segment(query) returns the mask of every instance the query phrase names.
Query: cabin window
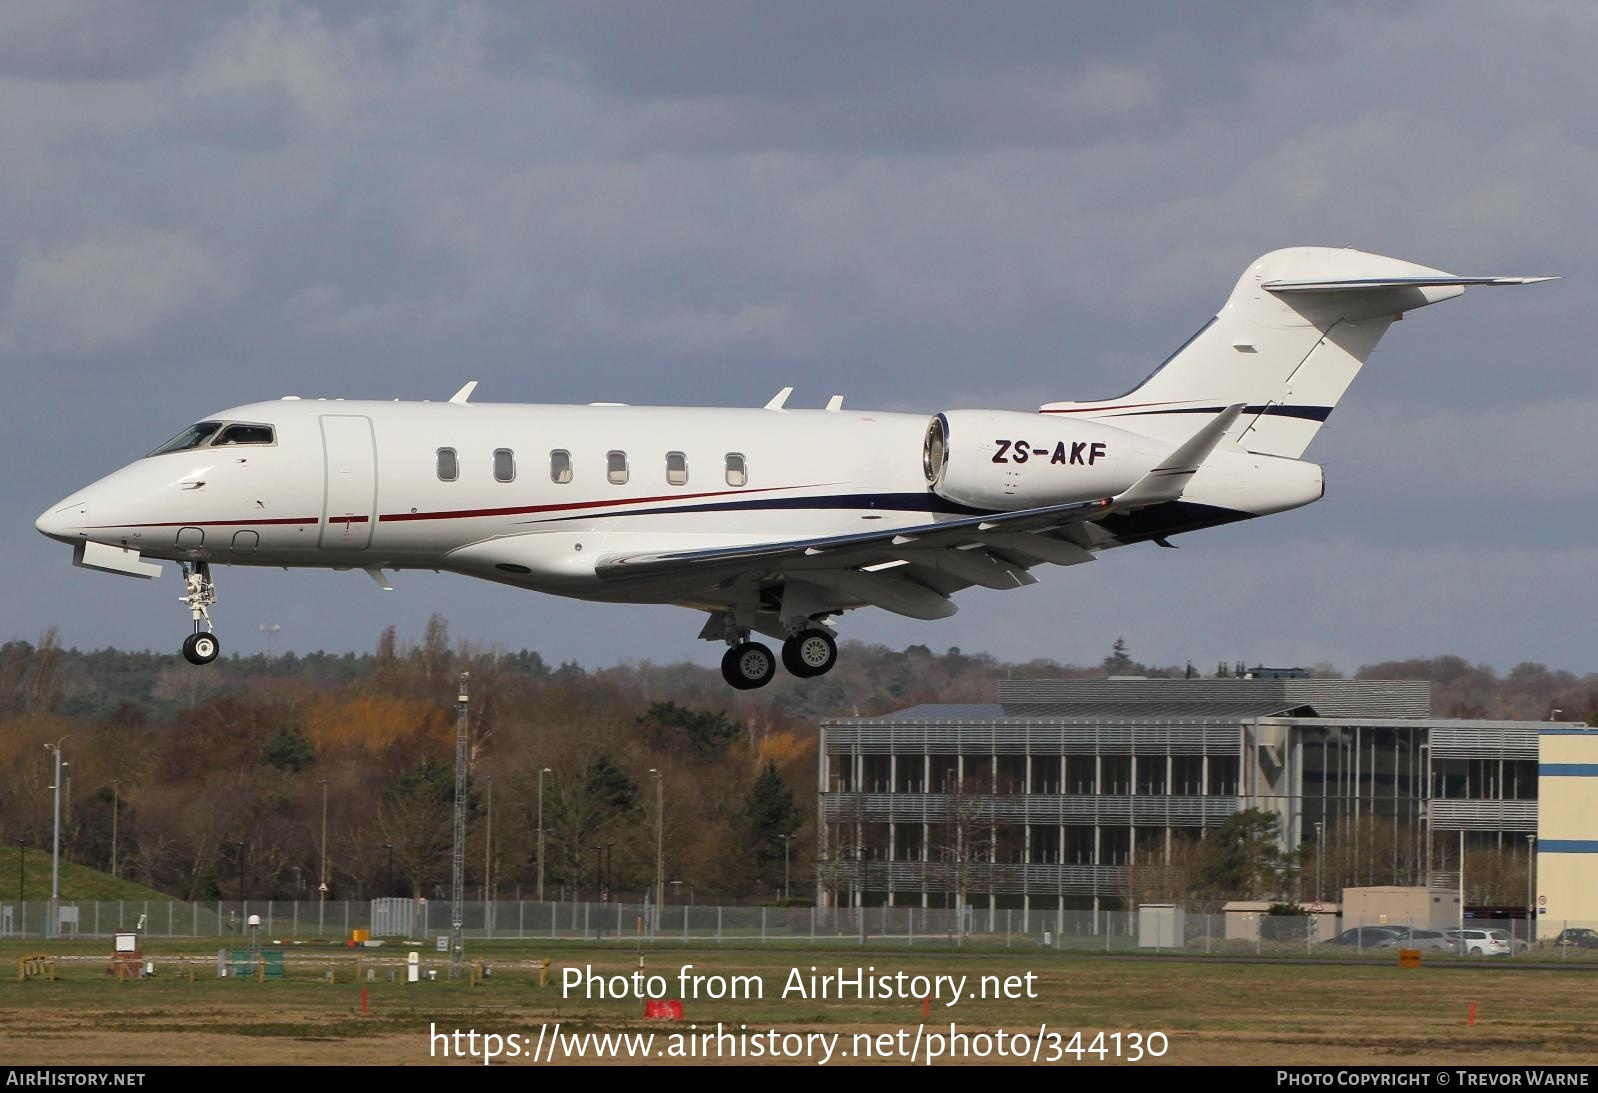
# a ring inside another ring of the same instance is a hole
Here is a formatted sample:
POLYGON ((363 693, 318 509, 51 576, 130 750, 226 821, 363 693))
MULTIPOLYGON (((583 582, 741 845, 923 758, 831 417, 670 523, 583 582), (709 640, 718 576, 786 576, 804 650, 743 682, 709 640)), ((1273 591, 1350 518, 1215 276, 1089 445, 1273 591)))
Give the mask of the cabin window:
POLYGON ((440 481, 451 482, 458 480, 459 464, 457 452, 452 448, 439 448, 437 452, 437 474, 440 481))
POLYGON ((514 482, 516 472, 514 450, 501 448, 495 450, 493 454, 493 463, 495 480, 502 483, 514 482))
POLYGON ((740 453, 727 453, 725 459, 725 474, 726 482, 729 486, 742 487, 747 484, 747 473, 745 457, 740 453))
POLYGON ((276 440, 272 426, 259 424, 230 424, 225 427, 213 442, 213 446, 256 445, 271 445, 276 440))
POLYGON ((629 479, 629 473, 627 456, 624 451, 612 450, 607 453, 607 481, 614 485, 625 485, 629 479))
POLYGON ((679 451, 667 452, 666 459, 666 478, 669 485, 678 486, 685 485, 688 480, 688 468, 685 454, 679 451))
POLYGON ((550 454, 550 477, 552 482, 559 484, 571 483, 573 475, 571 453, 566 450, 553 450, 550 454))

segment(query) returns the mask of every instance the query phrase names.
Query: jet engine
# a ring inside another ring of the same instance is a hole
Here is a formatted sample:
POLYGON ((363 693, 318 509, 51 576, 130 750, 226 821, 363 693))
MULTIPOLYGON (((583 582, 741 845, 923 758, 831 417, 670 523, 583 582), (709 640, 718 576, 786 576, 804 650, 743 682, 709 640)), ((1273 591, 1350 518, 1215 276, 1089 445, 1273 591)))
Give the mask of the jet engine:
POLYGON ((924 440, 923 466, 930 489, 944 499, 982 510, 1009 511, 1113 496, 1133 484, 1170 452, 1170 446, 1096 421, 1044 414, 959 409, 938 414, 930 420, 924 440))

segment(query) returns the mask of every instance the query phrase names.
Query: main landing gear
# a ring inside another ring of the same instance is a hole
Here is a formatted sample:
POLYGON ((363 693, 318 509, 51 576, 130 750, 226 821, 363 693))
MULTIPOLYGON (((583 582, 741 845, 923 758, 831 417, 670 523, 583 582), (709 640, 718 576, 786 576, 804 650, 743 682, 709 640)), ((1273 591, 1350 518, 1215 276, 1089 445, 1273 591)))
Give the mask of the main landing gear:
MULTIPOLYGON (((784 667, 797 678, 812 678, 826 673, 835 665, 837 658, 836 643, 830 632, 811 626, 792 635, 782 644, 781 659, 784 667)), ((731 646, 722 659, 721 668, 724 679, 732 687, 742 690, 751 690, 767 685, 775 674, 776 658, 767 646, 750 640, 745 632, 731 646)))
POLYGON ((209 664, 216 659, 220 651, 219 642, 212 631, 208 608, 218 601, 208 562, 198 561, 193 563, 180 562, 186 592, 180 598, 191 610, 193 631, 184 641, 181 648, 182 654, 189 663, 197 665, 209 664))

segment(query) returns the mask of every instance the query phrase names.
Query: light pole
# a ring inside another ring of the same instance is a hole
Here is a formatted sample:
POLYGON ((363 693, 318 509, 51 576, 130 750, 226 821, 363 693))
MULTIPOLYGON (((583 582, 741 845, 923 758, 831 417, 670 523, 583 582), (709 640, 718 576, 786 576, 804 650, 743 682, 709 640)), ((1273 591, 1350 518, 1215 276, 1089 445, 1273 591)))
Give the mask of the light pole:
POLYGON ((859 923, 860 943, 863 947, 866 943, 867 929, 866 924, 867 888, 867 872, 868 868, 865 847, 861 845, 854 848, 860 865, 861 874, 860 879, 859 923))
POLYGON ((326 897, 328 893, 327 826, 328 792, 327 781, 324 777, 321 781, 322 793, 322 812, 319 879, 318 893, 319 897, 319 917, 318 936, 325 936, 325 915, 326 897))
POLYGON ((663 899, 663 775, 657 768, 650 768, 649 772, 654 778, 657 790, 657 814, 656 818, 657 850, 655 868, 654 898, 655 910, 655 923, 659 923, 659 908, 663 899))
POLYGON ((118 823, 119 803, 119 781, 113 778, 113 814, 111 860, 111 873, 113 877, 117 876, 118 823))
POLYGON ((552 772, 551 768, 544 767, 539 770, 538 793, 537 870, 537 898, 539 902, 544 902, 545 852, 545 846, 543 812, 544 780, 545 775, 552 772))
POLYGON ((19 908, 25 900, 25 842, 24 838, 18 838, 17 843, 19 851, 19 879, 18 898, 19 908))
POLYGON ((782 834, 778 836, 784 843, 784 868, 783 901, 787 902, 789 898, 789 863, 791 843, 792 838, 796 837, 798 833, 782 834))
POLYGON ((235 844, 238 850, 239 901, 241 905, 240 914, 243 915, 244 905, 244 876, 245 854, 246 845, 242 840, 235 844))
POLYGON ((385 844, 385 848, 387 852, 387 864, 386 895, 391 898, 395 896, 393 884, 393 858, 394 848, 392 844, 385 844))
POLYGON ((1317 870, 1315 903, 1319 904, 1322 899, 1322 893, 1324 846, 1322 835, 1324 827, 1323 821, 1315 821, 1314 826, 1316 834, 1317 870))
MULTIPOLYGON (((492 774, 485 775, 486 787, 485 852, 485 868, 483 882, 483 897, 485 904, 492 903, 491 870, 492 828, 492 774)), ((485 909, 485 915, 489 912, 485 909)))
POLYGON ((61 746, 67 736, 63 735, 56 743, 44 745, 53 752, 54 762, 53 806, 54 814, 52 860, 52 882, 46 936, 52 938, 56 936, 59 926, 58 920, 59 892, 59 866, 62 772, 65 765, 62 759, 61 746))
POLYGON ((1536 834, 1528 834, 1526 838, 1528 847, 1527 874, 1527 894, 1528 946, 1535 941, 1536 933, 1535 925, 1537 912, 1536 908, 1534 890, 1535 846, 1537 839, 1536 834))

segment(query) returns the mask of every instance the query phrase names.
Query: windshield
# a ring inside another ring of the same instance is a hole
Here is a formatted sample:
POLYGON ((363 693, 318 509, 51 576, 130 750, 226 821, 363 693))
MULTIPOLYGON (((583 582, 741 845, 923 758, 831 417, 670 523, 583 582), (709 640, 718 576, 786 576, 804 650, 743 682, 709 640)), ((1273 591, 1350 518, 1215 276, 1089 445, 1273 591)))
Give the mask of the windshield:
POLYGON ((231 424, 226 427, 212 444, 216 446, 243 445, 268 445, 274 443, 274 433, 271 426, 256 424, 231 424))
POLYGON ((206 421, 192 425, 149 454, 155 455, 188 450, 203 446, 222 426, 222 422, 206 421))
POLYGON ((228 423, 217 421, 204 421, 191 426, 152 452, 151 456, 195 449, 208 446, 271 445, 275 443, 275 431, 271 425, 247 423, 228 423))

